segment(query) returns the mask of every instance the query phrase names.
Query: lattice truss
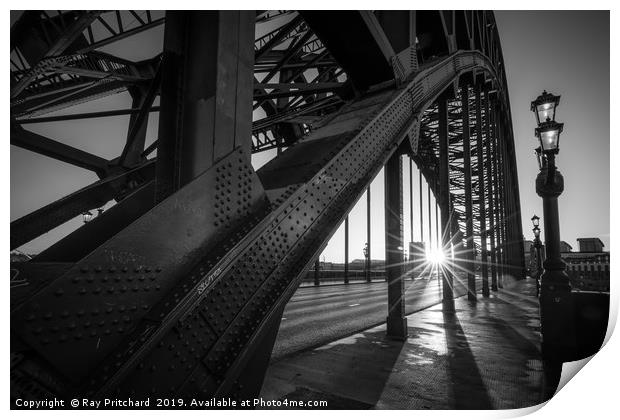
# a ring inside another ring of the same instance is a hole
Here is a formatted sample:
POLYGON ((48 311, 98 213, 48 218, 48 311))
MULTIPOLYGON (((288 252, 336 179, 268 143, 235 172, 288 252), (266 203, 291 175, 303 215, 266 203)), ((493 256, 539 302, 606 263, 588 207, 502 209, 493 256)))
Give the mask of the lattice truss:
MULTIPOLYGON (((498 162, 501 157, 496 148, 497 137, 494 133, 494 121, 490 121, 490 111, 485 105, 489 92, 482 90, 480 94, 481 129, 479 134, 476 122, 476 105, 474 89, 469 85, 466 92, 469 103, 470 160, 472 205, 472 213, 479 217, 473 217, 474 243, 476 254, 481 251, 482 216, 480 188, 482 176, 485 229, 487 236, 487 249, 496 248, 491 241, 491 232, 498 236, 500 229, 500 214, 503 210, 502 199, 492 185, 502 185, 500 166, 498 162), (482 139, 482 161, 479 160, 477 151, 478 139, 482 139), (488 159, 491 163, 490 169, 484 164, 488 159), (493 206, 493 213, 488 211, 493 206), (487 123, 490 128, 487 133, 487 123)), ((450 201, 452 212, 452 236, 456 243, 466 243, 465 175, 463 131, 463 120, 462 93, 465 88, 461 87, 448 102, 449 167, 450 201)), ((438 155, 439 151, 438 106, 436 102, 423 113, 421 122, 419 148, 415 159, 431 189, 437 197, 438 191, 438 155)))
MULTIPOLYGON (((118 201, 154 177, 155 157, 158 139, 145 148, 145 136, 149 113, 159 111, 161 52, 146 60, 134 62, 106 52, 125 39, 156 28, 165 22, 165 13, 161 11, 26 11, 11 28, 11 144, 93 171, 101 180, 16 221, 11 248, 19 246, 88 209, 100 206, 113 199, 118 201), (131 115, 124 148, 116 159, 108 160, 30 131, 23 124, 105 117, 131 115), (70 112, 78 105, 127 91, 132 99, 132 108, 83 113, 70 112), (64 109, 64 115, 48 115, 64 109)), ((263 11, 256 14, 252 153, 291 145, 312 130, 313 123, 341 107, 344 102, 339 95, 346 83, 347 76, 297 12, 287 11, 263 11)))
MULTIPOLYGON (((115 199, 121 202, 26 262, 12 264, 11 317, 12 383, 28 397, 83 395, 88 397, 171 396, 252 398, 258 394, 283 310, 307 270, 359 198, 395 152, 408 151, 403 139, 420 123, 418 149, 411 152, 436 197, 439 193, 439 132, 437 99, 445 96, 466 73, 483 82, 482 99, 468 91, 474 215, 498 202, 514 220, 507 231, 508 261, 517 271, 523 256, 516 167, 509 110, 505 107, 500 125, 492 115, 487 80, 497 84, 499 106, 509 104, 492 12, 418 11, 416 26, 421 42, 403 49, 406 58, 419 47, 425 62, 406 76, 393 70, 394 55, 385 56, 381 26, 374 12, 343 11, 341 15, 323 12, 263 12, 243 17, 247 41, 243 45, 251 60, 252 34, 247 25, 255 17, 253 108, 253 151, 286 148, 257 170, 252 167, 246 140, 214 157, 204 152, 197 168, 192 148, 183 143, 184 137, 165 134, 195 121, 189 107, 201 103, 202 97, 191 98, 190 106, 174 97, 176 92, 197 85, 164 74, 164 118, 161 145, 144 146, 149 113, 157 110, 162 75, 161 52, 141 62, 131 62, 103 51, 103 46, 162 24, 163 15, 138 11, 25 12, 11 28, 11 144, 96 172, 99 180, 11 223, 11 250, 89 210, 115 199), (127 139, 117 157, 108 160, 22 128, 25 122, 90 118, 107 115, 130 115, 127 139), (66 116, 46 115, 53 111, 126 90, 133 100, 132 108, 66 116), (367 38, 356 51, 349 47, 363 35, 367 38), (157 174, 153 154, 159 146, 157 174), (330 47, 328 52, 309 27, 330 47), (490 179, 505 190, 489 187, 490 179), (506 142, 488 142, 503 135, 506 142)), ((452 233, 456 241, 464 241, 463 105, 458 90, 448 104, 449 168, 452 233)), ((173 40, 189 50, 203 47, 200 39, 184 35, 187 15, 168 16, 173 40)), ((478 235, 498 226, 488 213, 474 223, 478 235)), ((207 61, 197 60, 162 61, 185 72, 207 61)), ((209 20, 189 20, 194 29, 209 20)), ((249 135, 249 118, 238 118, 246 129, 249 135)), ((200 133, 193 133, 194 146, 202 140, 200 133)), ((213 148, 225 142, 214 136, 213 148)))
MULTIPOLYGON (((132 62, 105 52, 100 49, 129 37, 163 24, 165 19, 163 12, 137 11, 130 10, 105 12, 55 11, 25 12, 25 16, 11 30, 11 115, 19 122, 137 87, 149 86, 155 79, 161 54, 140 62, 132 62)), ((342 100, 335 93, 344 86, 346 75, 319 40, 296 12, 280 11, 258 12, 256 19, 254 108, 256 112, 252 130, 253 152, 289 145, 311 129, 313 122, 342 105, 342 100)), ((106 113, 108 115, 136 114, 139 108, 106 113)), ((84 118, 98 115, 80 115, 84 118)), ((52 120, 39 118, 39 122, 52 120)))

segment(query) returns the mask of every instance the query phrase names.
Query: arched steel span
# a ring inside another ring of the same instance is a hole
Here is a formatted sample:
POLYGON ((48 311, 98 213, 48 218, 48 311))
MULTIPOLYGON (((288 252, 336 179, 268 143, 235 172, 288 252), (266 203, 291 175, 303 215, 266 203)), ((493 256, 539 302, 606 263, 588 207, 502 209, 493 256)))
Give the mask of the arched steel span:
POLYGON ((11 143, 94 171, 102 180, 11 223, 12 249, 81 213, 114 198, 118 204, 26 263, 14 263, 16 282, 29 279, 28 285, 12 290, 12 389, 26 395, 171 396, 253 396, 258 392, 284 307, 302 276, 375 175, 395 153, 411 155, 441 203, 444 244, 452 243, 471 262, 474 246, 481 250, 484 280, 496 288, 505 276, 521 277, 523 255, 518 190, 509 102, 498 34, 492 12, 401 12, 173 12, 166 15, 163 53, 138 64, 98 51, 98 47, 164 23, 150 13, 121 12, 26 12, 12 27, 11 143), (131 109, 61 119, 131 114, 126 145, 118 158, 108 161, 25 130, 23 124, 60 119, 39 115, 126 89, 135 101, 131 109), (145 150, 146 118, 160 95, 159 141, 145 150), (257 172, 251 166, 250 153, 274 147, 287 148, 257 172), (278 21, 256 40, 253 26, 278 21), (252 121, 252 102, 264 115, 252 121), (126 13, 130 13, 137 25, 127 26, 126 13), (157 158, 147 158, 157 147, 157 158))

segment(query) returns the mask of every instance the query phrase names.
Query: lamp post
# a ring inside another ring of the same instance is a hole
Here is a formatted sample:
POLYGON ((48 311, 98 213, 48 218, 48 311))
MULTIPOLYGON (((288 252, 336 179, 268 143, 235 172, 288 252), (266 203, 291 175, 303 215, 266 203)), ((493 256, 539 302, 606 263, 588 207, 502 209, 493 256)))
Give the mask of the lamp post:
POLYGON ((562 176, 555 166, 555 157, 559 151, 559 145, 560 135, 563 129, 563 124, 555 121, 555 113, 560 97, 545 92, 531 103, 531 109, 535 115, 538 126, 535 130, 535 134, 539 141, 540 149, 536 151, 539 158, 540 171, 536 179, 536 192, 543 200, 546 258, 543 264, 544 272, 540 278, 541 286, 540 296, 541 320, 543 343, 543 358, 560 360, 565 359, 575 348, 575 338, 574 323, 569 318, 573 315, 571 293, 571 288, 568 275, 564 271, 566 266, 560 255, 560 237, 558 199, 564 188, 564 181, 562 176))
POLYGON ((537 298, 540 294, 540 279, 542 271, 541 246, 540 235, 539 220, 538 216, 534 215, 531 219, 534 227, 532 229, 535 237, 534 241, 534 245, 536 252, 536 274, 537 298))

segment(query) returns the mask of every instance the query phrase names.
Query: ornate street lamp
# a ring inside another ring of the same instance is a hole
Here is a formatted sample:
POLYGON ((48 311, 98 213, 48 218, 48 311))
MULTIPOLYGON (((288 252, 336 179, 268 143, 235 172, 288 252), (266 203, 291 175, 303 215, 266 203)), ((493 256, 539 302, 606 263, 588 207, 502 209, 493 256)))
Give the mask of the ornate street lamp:
POLYGON ((549 93, 545 90, 541 95, 536 98, 531 104, 531 109, 535 114, 537 121, 537 126, 546 121, 555 121, 555 110, 558 105, 560 100, 560 96, 556 96, 549 93))
POLYGON ((539 125, 535 130, 535 134, 539 139, 542 151, 547 157, 551 154, 556 155, 559 151, 559 145, 560 135, 563 129, 563 123, 558 123, 554 121, 547 120, 539 125))
POLYGON ((363 251, 365 259, 366 277, 366 281, 369 282, 371 281, 371 273, 370 269, 371 269, 370 265, 369 254, 369 244, 365 242, 365 248, 364 246, 363 251))
POLYGON ((545 156, 541 164, 539 159, 540 171, 536 179, 536 192, 543 200, 546 258, 543 264, 544 271, 540 277, 540 301, 543 344, 543 358, 547 359, 566 360, 574 352, 576 345, 574 322, 567 322, 567 318, 573 316, 573 304, 569 279, 565 271, 566 265, 561 258, 560 249, 560 237, 558 199, 564 188, 564 179, 555 166, 555 156, 559 151, 559 139, 564 125, 555 121, 556 108, 559 103, 560 96, 555 96, 544 91, 530 106, 535 115, 538 126, 534 132, 540 144, 537 154, 545 156))
POLYGON ((534 228, 538 228, 539 226, 539 222, 540 218, 536 215, 534 214, 532 218, 531 219, 534 228))
POLYGON ((543 158, 541 148, 540 146, 534 149, 534 150, 537 160, 539 169, 540 171, 545 164, 546 166, 546 161, 543 165, 544 156, 543 158))

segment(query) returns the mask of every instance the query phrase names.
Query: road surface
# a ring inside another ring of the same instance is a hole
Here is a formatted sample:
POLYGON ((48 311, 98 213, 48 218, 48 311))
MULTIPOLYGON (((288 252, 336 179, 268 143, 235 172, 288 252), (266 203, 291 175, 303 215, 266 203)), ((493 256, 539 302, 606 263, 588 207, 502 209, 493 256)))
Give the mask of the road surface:
MULTIPOLYGON (((380 324, 385 322, 387 315, 387 284, 383 282, 364 283, 302 287, 297 290, 285 308, 277 337, 272 354, 272 362, 299 351, 319 346, 380 324)), ((429 278, 405 281, 405 306, 407 314, 413 313, 441 302, 442 294, 436 276, 429 278)), ((454 278, 455 297, 466 294, 466 285, 454 278)), ((480 290, 481 284, 476 288, 480 290)))

